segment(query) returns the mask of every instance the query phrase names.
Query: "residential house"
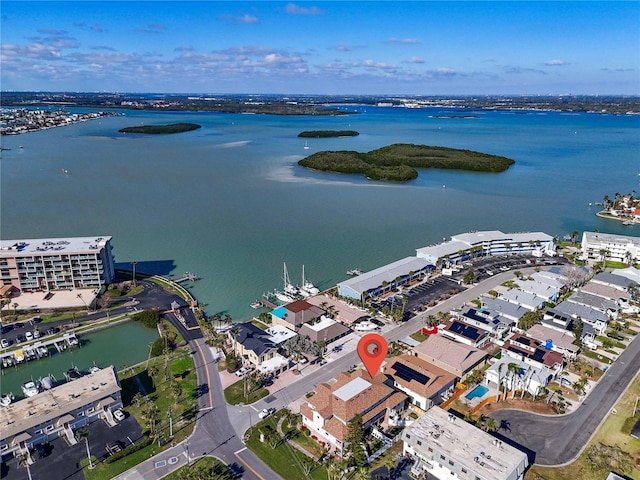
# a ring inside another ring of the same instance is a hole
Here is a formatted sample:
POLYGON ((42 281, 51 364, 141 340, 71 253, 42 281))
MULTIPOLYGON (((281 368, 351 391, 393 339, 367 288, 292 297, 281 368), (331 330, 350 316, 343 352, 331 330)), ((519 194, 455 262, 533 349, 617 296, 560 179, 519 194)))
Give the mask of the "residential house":
POLYGON ((392 386, 408 395, 410 403, 424 411, 443 402, 445 394, 452 392, 458 377, 451 373, 419 358, 408 354, 393 357, 385 367, 383 371, 392 386))
POLYGON ((522 480, 529 464, 527 454, 507 444, 439 407, 433 407, 411 425, 406 427, 402 435, 403 445, 403 455, 414 460, 410 470, 414 478, 427 478, 473 480, 483 479, 500 480, 522 480))
POLYGON ((593 262, 602 262, 604 256, 608 260, 626 263, 630 261, 640 261, 640 238, 632 236, 618 235, 599 232, 592 232, 584 231, 581 244, 582 250, 582 255, 585 260, 593 262))
POLYGON ((534 295, 537 297, 541 298, 546 302, 554 302, 558 299, 560 292, 560 288, 555 287, 545 283, 538 282, 534 280, 517 280, 517 290, 534 295))
POLYGON ((238 357, 242 359, 243 365, 253 367, 258 369, 265 374, 276 374, 282 372, 288 368, 289 361, 279 354, 277 345, 272 341, 272 335, 249 322, 235 324, 229 332, 229 337, 238 357))
POLYGON ((567 316, 570 316, 576 319, 580 318, 584 325, 588 325, 599 335, 603 334, 608 324, 609 320, 607 315, 593 308, 575 302, 563 301, 554 307, 554 312, 559 312, 567 316))
POLYGON ((458 320, 453 320, 445 323, 443 328, 439 328, 439 333, 443 336, 457 342, 463 343, 476 348, 480 348, 490 342, 491 338, 488 331, 468 324, 458 320))
POLYGON ((317 320, 325 313, 323 309, 311 304, 305 300, 298 300, 288 304, 278 307, 271 311, 272 325, 280 325, 296 332, 303 324, 317 320))
POLYGON ((515 322, 502 316, 498 313, 485 308, 477 309, 473 307, 467 306, 455 315, 463 322, 474 327, 487 331, 493 337, 500 339, 509 332, 511 327, 515 322))
POLYGON ((502 347, 502 357, 507 356, 521 361, 527 364, 549 371, 554 378, 558 376, 562 371, 564 364, 563 356, 561 353, 545 348, 542 342, 524 335, 516 333, 506 341, 502 347))
POLYGON ((511 289, 500 293, 499 294, 499 298, 513 304, 521 306, 530 311, 533 311, 544 307, 546 303, 545 299, 537 296, 537 295, 525 292, 518 289, 511 289))
POLYGON ((515 304, 499 298, 495 298, 483 297, 483 309, 493 314, 498 313, 502 323, 512 326, 517 324, 522 315, 530 311, 530 310, 520 305, 515 304))
POLYGON ((320 318, 313 322, 306 323, 300 327, 299 332, 300 336, 308 336, 310 340, 316 343, 322 341, 326 344, 325 345, 348 334, 351 330, 347 327, 336 321, 326 316, 321 316, 320 318))
POLYGON ((506 356, 493 363, 485 372, 484 384, 497 390, 499 385, 503 385, 505 390, 513 392, 524 390, 533 396, 540 394, 543 388, 546 388, 553 375, 546 369, 537 367, 520 360, 506 356))
POLYGON ((574 343, 576 340, 572 331, 549 328, 544 323, 534 325, 526 332, 527 336, 536 339, 546 348, 562 354, 565 359, 574 359, 580 351, 580 347, 574 343))
POLYGON ((453 374, 462 380, 475 368, 485 364, 489 355, 483 351, 465 344, 456 342, 439 334, 431 335, 424 341, 417 346, 413 348, 412 352, 415 356, 448 372, 453 374))
POLYGON ((303 423, 313 434, 328 442, 330 449, 341 455, 346 445, 349 424, 358 414, 362 419, 364 431, 368 432, 374 427, 384 429, 388 427, 390 418, 395 417, 405 409, 407 398, 405 394, 397 391, 383 383, 386 378, 383 374, 379 374, 372 378, 363 370, 359 369, 351 373, 340 373, 333 384, 323 383, 318 384, 313 395, 307 398, 300 408, 303 423))

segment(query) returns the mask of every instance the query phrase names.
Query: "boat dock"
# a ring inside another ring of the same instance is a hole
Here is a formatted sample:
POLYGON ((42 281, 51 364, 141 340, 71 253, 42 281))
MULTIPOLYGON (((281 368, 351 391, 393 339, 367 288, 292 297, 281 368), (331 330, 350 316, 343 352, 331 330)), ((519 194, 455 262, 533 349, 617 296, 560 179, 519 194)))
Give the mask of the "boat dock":
POLYGON ((4 368, 16 365, 25 361, 35 360, 50 355, 50 349, 55 348, 58 352, 62 352, 71 347, 79 345, 79 341, 75 333, 67 333, 60 337, 44 341, 39 340, 12 351, 0 354, 0 365, 4 368))
POLYGON ((260 298, 251 304, 250 306, 255 309, 264 308, 274 309, 277 308, 277 305, 273 303, 266 298, 260 298))
POLYGON ((190 272, 186 272, 179 278, 172 281, 176 283, 181 283, 189 281, 195 281, 200 280, 201 277, 198 276, 190 272))

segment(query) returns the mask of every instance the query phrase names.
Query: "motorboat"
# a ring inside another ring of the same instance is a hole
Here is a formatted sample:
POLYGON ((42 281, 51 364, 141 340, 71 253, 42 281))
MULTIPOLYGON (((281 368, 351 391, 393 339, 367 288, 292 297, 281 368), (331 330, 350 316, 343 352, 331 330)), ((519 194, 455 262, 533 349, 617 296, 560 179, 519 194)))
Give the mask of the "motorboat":
POLYGON ((101 370, 100 369, 100 368, 94 365, 90 369, 89 367, 88 373, 91 374, 95 373, 101 370))
POLYGON ((351 269, 346 272, 348 276, 358 276, 362 274, 364 272, 358 268, 353 268, 355 269, 351 269))
POLYGON ((7 394, 3 394, 0 398, 0 406, 4 407, 8 407, 15 399, 15 397, 12 392, 7 394))
POLYGON ((38 345, 36 348, 36 349, 38 356, 42 357, 44 356, 48 356, 49 353, 48 348, 44 345, 38 345))
POLYGON ((41 387, 45 390, 49 390, 55 386, 56 380, 55 378, 51 373, 40 380, 41 387))
POLYGON ((36 395, 40 392, 40 387, 38 383, 32 380, 27 382, 22 385, 22 390, 25 396, 28 397, 32 397, 36 395))
POLYGON ((73 367, 69 368, 64 374, 64 375, 68 382, 78 379, 82 377, 82 375, 77 367, 73 367))
POLYGON ((305 141, 305 144, 303 148, 306 150, 310 149, 310 148, 307 141, 305 141))

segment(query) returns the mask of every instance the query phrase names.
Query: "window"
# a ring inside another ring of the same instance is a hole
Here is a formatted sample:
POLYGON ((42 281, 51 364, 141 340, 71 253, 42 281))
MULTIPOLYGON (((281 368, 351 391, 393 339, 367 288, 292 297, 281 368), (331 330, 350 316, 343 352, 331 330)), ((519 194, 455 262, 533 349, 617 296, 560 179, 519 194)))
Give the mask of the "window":
POLYGON ((422 441, 421 440, 417 440, 417 445, 422 445, 422 441))
POLYGON ((451 460, 448 461, 448 462, 450 466, 453 466, 454 464, 455 463, 451 460))
POLYGON ((412 437, 408 434, 405 434, 405 438, 409 439, 412 437))
POLYGON ((89 414, 93 413, 95 411, 94 407, 91 407, 87 409, 86 413, 89 414))
POLYGON ((34 433, 35 435, 39 435, 43 433, 42 429, 37 429, 39 430, 35 430, 34 433))
POLYGON ((461 469, 462 473, 465 473, 466 475, 467 471, 464 467, 461 469))
POLYGON ((432 447, 428 447, 428 451, 431 452, 433 452, 433 448, 432 447))
POLYGON ((445 458, 445 456, 444 455, 440 455, 440 459, 444 460, 445 458))
POLYGON ((55 427, 52 425, 50 425, 45 428, 46 433, 47 432, 50 432, 54 430, 55 427))

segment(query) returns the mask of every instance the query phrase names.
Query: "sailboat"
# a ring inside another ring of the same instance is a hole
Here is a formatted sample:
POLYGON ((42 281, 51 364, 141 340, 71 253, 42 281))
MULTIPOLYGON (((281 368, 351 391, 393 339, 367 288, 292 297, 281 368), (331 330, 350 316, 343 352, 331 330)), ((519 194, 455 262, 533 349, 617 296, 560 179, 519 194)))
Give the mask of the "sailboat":
POLYGON ((300 294, 306 297, 316 295, 320 293, 319 289, 312 284, 308 279, 305 279, 304 266, 303 264, 302 269, 302 286, 300 290, 300 294))
POLYGON ((310 149, 310 148, 307 141, 305 139, 305 144, 303 148, 306 150, 310 149))
POLYGON ((290 282, 290 280, 287 269, 286 263, 284 263, 284 270, 283 274, 284 286, 284 293, 291 296, 294 296, 299 294, 299 289, 290 282))

